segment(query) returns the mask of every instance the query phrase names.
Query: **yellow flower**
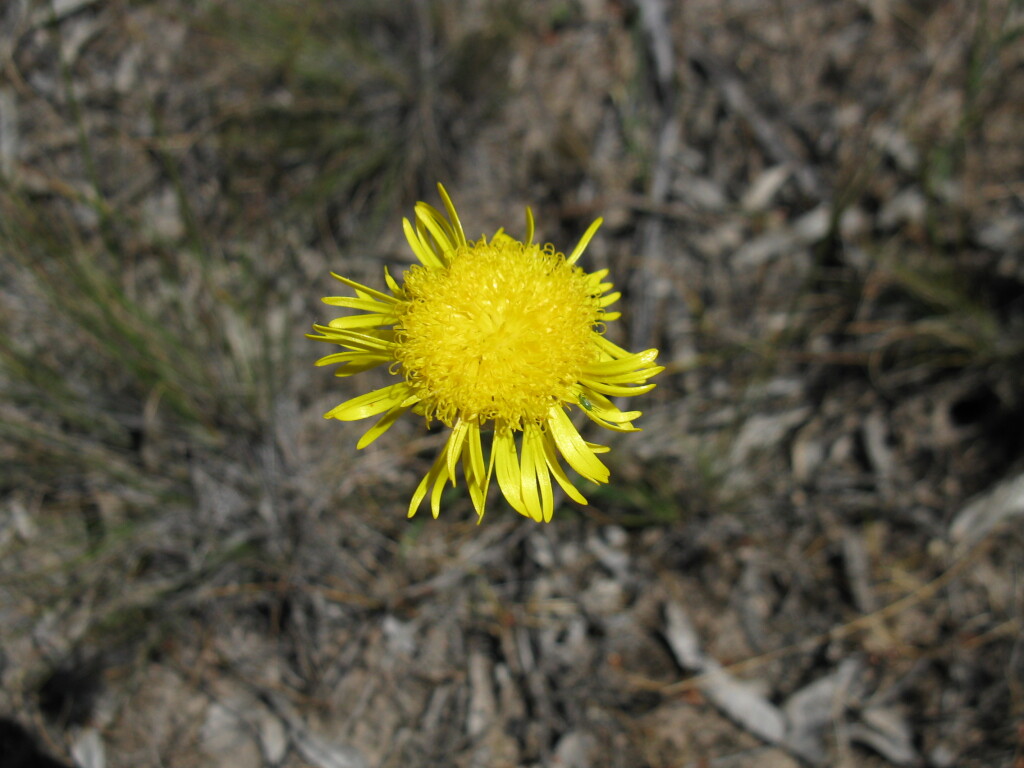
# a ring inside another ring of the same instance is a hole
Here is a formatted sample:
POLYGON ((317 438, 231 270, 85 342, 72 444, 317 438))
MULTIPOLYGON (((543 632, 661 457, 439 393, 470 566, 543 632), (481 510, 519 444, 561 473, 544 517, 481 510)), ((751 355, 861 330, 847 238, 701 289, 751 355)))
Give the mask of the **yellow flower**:
POLYGON ((492 238, 468 241, 447 191, 438 184, 446 215, 422 201, 415 208, 416 226, 404 219, 405 234, 419 263, 406 270, 401 286, 384 270, 390 295, 336 274, 332 275, 355 291, 355 297, 327 297, 324 303, 361 311, 317 326, 309 338, 338 345, 345 350, 321 358, 316 365, 341 364, 335 373, 343 378, 384 364, 400 381, 347 401, 325 414, 325 418, 349 421, 384 414, 356 445, 367 447, 408 410, 451 428, 445 446, 413 495, 407 515, 414 516, 429 490, 432 513, 437 518, 442 490, 449 480, 454 486, 460 462, 473 506, 481 519, 492 475, 511 506, 525 516, 548 523, 553 515, 552 477, 576 503, 587 504, 561 466, 560 456, 581 476, 596 483, 607 483, 610 471, 596 456, 609 448, 584 441, 566 413, 574 405, 602 427, 619 431, 639 431, 632 423, 640 411, 621 412, 608 397, 640 395, 655 387, 646 381, 664 369, 655 365, 657 349, 631 354, 604 338, 604 325, 620 315, 605 309, 620 297, 604 279, 608 270, 588 273, 575 264, 602 221, 592 223, 568 258, 548 245, 533 244, 534 222, 527 208, 527 238, 521 243, 499 230, 492 238), (482 431, 493 431, 489 455, 484 454, 482 431))

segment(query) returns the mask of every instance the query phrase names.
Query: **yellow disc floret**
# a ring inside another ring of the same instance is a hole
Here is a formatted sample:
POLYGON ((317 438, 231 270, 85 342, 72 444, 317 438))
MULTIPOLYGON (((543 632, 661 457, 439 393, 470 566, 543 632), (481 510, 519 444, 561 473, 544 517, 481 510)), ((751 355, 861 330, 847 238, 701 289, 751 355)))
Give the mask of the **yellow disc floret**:
POLYGON ((396 326, 396 357, 409 384, 421 399, 417 410, 450 426, 459 418, 481 424, 491 420, 513 429, 546 421, 555 402, 573 400, 572 389, 584 367, 596 359, 593 332, 602 312, 593 284, 582 269, 571 264, 551 246, 522 243, 500 233, 489 242, 485 239, 457 247, 442 269, 414 266, 406 273, 396 326))

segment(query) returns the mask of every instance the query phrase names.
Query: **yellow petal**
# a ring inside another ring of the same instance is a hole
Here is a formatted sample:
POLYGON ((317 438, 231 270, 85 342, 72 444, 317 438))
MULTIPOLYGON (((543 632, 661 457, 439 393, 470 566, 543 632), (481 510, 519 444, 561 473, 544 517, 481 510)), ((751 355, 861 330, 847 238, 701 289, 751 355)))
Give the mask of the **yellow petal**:
MULTIPOLYGON (((434 481, 434 486, 431 495, 430 501, 432 516, 437 520, 440 510, 440 500, 446 482, 449 478, 449 474, 447 468, 447 460, 441 464, 436 478, 434 481)), ((454 477, 452 479, 454 486, 454 477)))
POLYGON ((418 203, 415 209, 416 217, 428 230, 440 250, 439 256, 442 262, 447 262, 447 254, 455 248, 455 242, 456 238, 450 225, 435 208, 425 203, 418 203))
POLYGON ((592 363, 585 368, 585 374, 607 381, 616 381, 613 377, 633 374, 638 370, 651 368, 658 355, 658 349, 651 349, 638 353, 628 353, 609 342, 603 337, 599 336, 598 346, 606 346, 614 347, 614 351, 623 353, 614 359, 601 361, 592 363))
POLYGON ((479 425, 472 421, 468 428, 466 440, 466 448, 462 453, 463 465, 463 472, 466 479, 471 499, 478 516, 478 522, 482 521, 490 479, 490 468, 484 464, 479 425))
POLYGON ((627 424, 641 415, 641 411, 634 411, 624 412, 619 409, 605 396, 592 389, 588 386, 579 389, 578 398, 585 398, 590 407, 584 409, 589 417, 618 424, 627 424))
POLYGON ((496 429, 492 444, 492 456, 500 489, 508 502, 516 511, 525 516, 530 516, 523 502, 521 490, 521 473, 513 435, 510 430, 496 429))
POLYGON ((545 459, 548 469, 562 488, 570 498, 580 504, 587 505, 587 501, 571 482, 560 464, 555 444, 550 432, 544 434, 542 443, 545 459))
POLYGON ((373 360, 365 359, 361 362, 351 362, 336 369, 334 375, 341 378, 349 377, 376 368, 388 361, 387 359, 383 360, 373 360))
POLYGON ((400 405, 389 409, 360 439, 357 444, 357 449, 362 449, 373 443, 377 438, 385 432, 405 413, 409 410, 411 406, 404 407, 400 405))
POLYGON ((409 393, 408 385, 404 381, 359 396, 337 406, 325 414, 323 418, 330 418, 347 421, 357 420, 378 414, 402 403, 409 393))
MULTIPOLYGON (((642 431, 640 428, 634 426, 631 421, 619 422, 608 421, 600 417, 595 410, 586 412, 586 416, 605 429, 622 433, 628 433, 642 431)), ((634 412, 638 414, 641 412, 634 412)))
POLYGON ((597 218, 586 231, 570 255, 567 259, 568 263, 573 264, 576 262, 596 232, 603 222, 603 218, 597 218))
POLYGON ((540 497, 540 517, 533 517, 537 521, 550 522, 553 515, 553 496, 549 470, 544 456, 543 433, 539 428, 529 428, 524 431, 523 444, 523 459, 524 465, 528 460, 533 466, 533 474, 536 479, 540 497))
POLYGON ((455 474, 457 464, 462 455, 464 443, 468 429, 468 423, 460 418, 456 423, 452 429, 446 444, 445 451, 447 459, 447 471, 452 480, 453 486, 455 483, 455 474))
POLYGON ((551 409, 548 424, 549 429, 559 450, 571 467, 584 477, 594 482, 601 483, 607 483, 610 472, 583 440, 574 426, 560 406, 556 406, 551 409))
POLYGON ((390 299, 388 302, 380 301, 374 298, 366 298, 338 296, 340 297, 325 297, 321 299, 323 303, 333 306, 339 306, 363 311, 381 313, 392 313, 396 302, 393 298, 385 297, 390 299))
POLYGON ((404 297, 404 292, 403 290, 391 275, 387 267, 385 267, 384 272, 386 284, 387 284, 389 288, 396 297, 404 297))
POLYGON ((307 338, 341 345, 354 349, 362 349, 368 351, 389 352, 394 346, 393 335, 392 331, 379 331, 359 332, 334 328, 326 326, 315 324, 314 329, 323 335, 315 336, 311 334, 306 334, 307 338))
POLYGON ((439 258, 422 237, 419 230, 415 229, 408 219, 403 219, 403 228, 408 242, 418 260, 425 266, 433 268, 440 268, 444 266, 443 262, 439 258))
POLYGON ((396 322, 396 318, 392 313, 384 314, 375 313, 373 314, 365 314, 342 317, 332 319, 329 323, 330 328, 342 330, 348 330, 358 328, 370 328, 388 326, 392 325, 396 322))
POLYGON ((580 378, 581 382, 587 383, 594 381, 609 384, 642 384, 648 379, 661 372, 662 368, 656 367, 637 370, 631 370, 613 374, 595 373, 593 367, 586 368, 580 378))
POLYGON ((447 214, 450 221, 454 237, 454 245, 458 246, 467 244, 465 234, 455 208, 445 188, 439 183, 437 186, 447 214))
POLYGON ((377 355, 360 350, 352 350, 354 351, 339 352, 330 354, 318 359, 314 364, 319 367, 332 364, 353 363, 359 364, 364 363, 372 363, 376 365, 390 360, 390 357, 382 355, 377 355))
POLYGON ((658 386, 654 383, 628 386, 620 385, 605 384, 591 379, 587 379, 587 386, 594 391, 614 396, 633 396, 643 394, 658 386))
POLYGON ((422 478, 415 491, 410 502, 407 515, 410 518, 415 515, 431 484, 435 482, 440 473, 444 469, 445 459, 443 452, 437 456, 429 472, 422 478))
POLYGON ((371 297, 382 302, 389 303, 394 303, 395 299, 391 296, 375 290, 355 281, 333 272, 332 271, 331 276, 355 290, 364 297, 371 297))
POLYGON ((628 357, 631 353, 608 340, 606 336, 594 333, 593 340, 602 352, 612 359, 618 359, 628 357))
MULTIPOLYGON (((522 443, 522 453, 520 469, 520 483, 523 502, 531 518, 538 522, 543 521, 543 512, 538 491, 538 483, 537 464, 534 458, 534 446, 530 436, 533 429, 527 427, 523 434, 522 443)), ((544 472, 545 476, 547 471, 545 466, 544 472)))

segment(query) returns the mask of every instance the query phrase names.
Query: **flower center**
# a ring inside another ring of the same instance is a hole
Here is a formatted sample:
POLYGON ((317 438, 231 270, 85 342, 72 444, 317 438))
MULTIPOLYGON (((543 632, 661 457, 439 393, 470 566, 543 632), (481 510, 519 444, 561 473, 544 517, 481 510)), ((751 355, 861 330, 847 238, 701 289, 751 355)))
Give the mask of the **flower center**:
POLYGON ((583 270, 570 264, 549 245, 524 244, 500 233, 489 244, 485 239, 458 248, 449 255, 449 266, 439 269, 415 265, 406 272, 396 328, 397 358, 406 378, 421 399, 418 410, 451 426, 458 417, 483 423, 493 419, 519 430, 527 422, 544 423, 553 402, 572 399, 570 387, 578 380, 582 367, 595 358, 592 334, 602 311, 583 270))

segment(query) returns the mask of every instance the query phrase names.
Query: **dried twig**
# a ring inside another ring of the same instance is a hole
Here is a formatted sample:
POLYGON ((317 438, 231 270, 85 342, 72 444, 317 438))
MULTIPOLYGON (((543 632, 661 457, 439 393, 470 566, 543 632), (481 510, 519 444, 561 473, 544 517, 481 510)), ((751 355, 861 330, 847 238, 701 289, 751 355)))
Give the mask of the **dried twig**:
MULTIPOLYGON (((659 207, 667 202, 672 179, 672 161, 678 150, 680 125, 677 109, 678 97, 676 75, 676 61, 670 34, 666 0, 639 0, 641 18, 647 44, 649 57, 653 64, 655 90, 660 110, 651 183, 648 195, 652 206, 659 207)), ((668 295, 668 281, 661 279, 665 260, 664 233, 664 220, 657 215, 642 218, 639 229, 639 264, 630 281, 630 287, 633 298, 633 324, 631 334, 631 347, 646 348, 656 343, 655 330, 656 319, 668 295)))
MULTIPOLYGON (((805 652, 824 643, 845 638, 861 630, 878 624, 899 614, 913 606, 931 599, 987 551, 993 540, 990 536, 978 543, 963 556, 957 559, 949 568, 932 580, 878 610, 786 646, 721 667, 722 671, 734 674, 750 671, 773 661, 795 654, 805 652)), ((707 682, 708 673, 701 673, 681 681, 668 684, 646 680, 637 676, 630 678, 638 688, 657 691, 666 696, 676 696, 699 688, 707 682)))
POLYGON ((750 96, 741 79, 723 63, 710 53, 700 39, 691 35, 686 39, 686 54, 688 59, 705 73, 709 80, 721 93, 727 105, 747 123, 764 151, 773 162, 787 165, 793 169, 793 173, 802 193, 813 199, 824 201, 830 198, 828 188, 818 171, 797 154, 792 147, 799 143, 788 127, 776 120, 772 120, 750 96))

